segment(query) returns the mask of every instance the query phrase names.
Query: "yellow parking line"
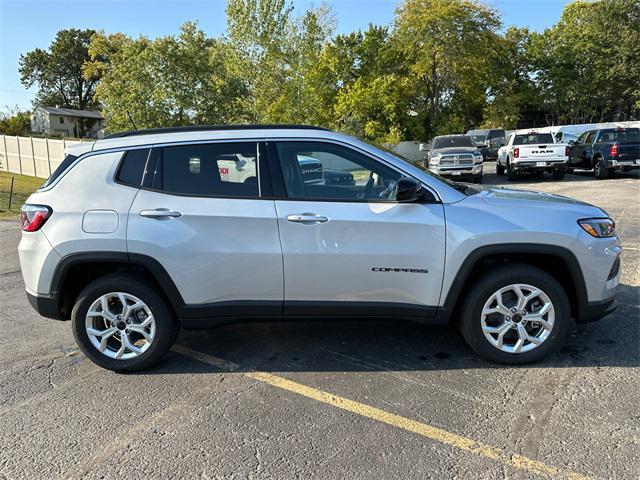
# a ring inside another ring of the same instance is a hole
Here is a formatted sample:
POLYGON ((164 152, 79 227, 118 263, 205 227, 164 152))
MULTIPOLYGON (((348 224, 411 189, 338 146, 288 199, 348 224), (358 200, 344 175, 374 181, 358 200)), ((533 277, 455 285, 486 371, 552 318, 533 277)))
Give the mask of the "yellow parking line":
MULTIPOLYGON (((442 429, 339 396, 266 372, 243 372, 242 375, 252 379, 353 413, 368 418, 414 433, 449 446, 475 454, 534 474, 573 480, 587 480, 591 478, 571 471, 561 469, 527 457, 506 451, 442 429)), ((175 346, 174 350, 219 368, 224 365, 226 370, 236 371, 239 366, 204 353, 195 351, 183 346, 175 346)))

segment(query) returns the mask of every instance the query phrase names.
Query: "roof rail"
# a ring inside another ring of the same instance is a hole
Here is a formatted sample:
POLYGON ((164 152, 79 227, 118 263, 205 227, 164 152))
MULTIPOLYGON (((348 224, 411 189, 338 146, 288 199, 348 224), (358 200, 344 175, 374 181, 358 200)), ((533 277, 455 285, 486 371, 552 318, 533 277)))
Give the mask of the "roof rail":
POLYGON ((174 133, 199 131, 242 130, 286 129, 304 129, 329 131, 328 129, 321 127, 306 125, 272 124, 264 124, 260 125, 204 125, 182 126, 158 128, 153 128, 141 130, 133 130, 114 133, 108 135, 103 138, 107 139, 120 138, 134 136, 151 134, 174 133))

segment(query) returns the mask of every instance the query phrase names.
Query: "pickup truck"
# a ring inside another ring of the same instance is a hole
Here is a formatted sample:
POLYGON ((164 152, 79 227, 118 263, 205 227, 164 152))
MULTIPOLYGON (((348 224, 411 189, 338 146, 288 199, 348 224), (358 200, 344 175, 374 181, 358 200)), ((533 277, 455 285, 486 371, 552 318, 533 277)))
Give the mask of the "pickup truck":
POLYGON ((596 178, 601 179, 607 179, 616 169, 625 171, 640 168, 640 128, 609 128, 607 129, 585 131, 575 142, 570 142, 570 150, 569 169, 579 168, 592 169, 596 178))
POLYGON ((498 149, 505 144, 505 138, 506 134, 504 129, 483 129, 481 130, 471 130, 467 131, 466 135, 471 136, 481 152, 484 161, 489 160, 497 160, 498 149))
POLYGON ((450 135, 438 136, 433 139, 428 155, 428 168, 431 172, 447 178, 454 178, 457 180, 470 180, 476 183, 482 183, 483 168, 482 163, 484 158, 470 135, 450 135))
POLYGON ((561 143, 554 143, 554 139, 551 133, 528 130, 517 130, 509 135, 505 145, 498 150, 498 157, 496 167, 497 175, 503 175, 506 171, 509 181, 515 180, 520 172, 530 172, 541 178, 545 171, 552 173, 554 179, 559 180, 563 179, 567 170, 569 151, 569 145, 561 143))

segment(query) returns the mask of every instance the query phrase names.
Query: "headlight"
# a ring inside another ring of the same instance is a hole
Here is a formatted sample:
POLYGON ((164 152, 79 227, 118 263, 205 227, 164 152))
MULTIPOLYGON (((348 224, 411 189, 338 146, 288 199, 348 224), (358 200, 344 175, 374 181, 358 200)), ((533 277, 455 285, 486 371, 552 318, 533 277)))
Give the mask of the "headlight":
POLYGON ((437 166, 439 163, 440 158, 440 154, 436 154, 436 155, 430 157, 429 162, 429 164, 433 166, 437 166))
POLYGON ((483 159, 482 154, 478 153, 474 154, 474 161, 475 163, 482 162, 483 159))
POLYGON ((579 225, 588 233, 594 237, 601 238, 608 237, 612 237, 616 235, 615 228, 615 222, 609 218, 590 218, 578 220, 579 225))

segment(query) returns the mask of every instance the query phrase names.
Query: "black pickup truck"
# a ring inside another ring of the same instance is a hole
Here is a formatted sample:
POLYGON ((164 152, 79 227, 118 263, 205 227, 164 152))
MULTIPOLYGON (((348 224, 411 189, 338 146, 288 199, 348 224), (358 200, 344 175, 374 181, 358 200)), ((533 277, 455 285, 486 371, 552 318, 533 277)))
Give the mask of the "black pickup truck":
POLYGON ((595 177, 599 179, 604 179, 609 177, 614 170, 628 170, 640 168, 640 128, 606 128, 608 129, 592 130, 584 132, 575 142, 569 142, 570 148, 569 170, 576 169, 593 169, 595 177))

